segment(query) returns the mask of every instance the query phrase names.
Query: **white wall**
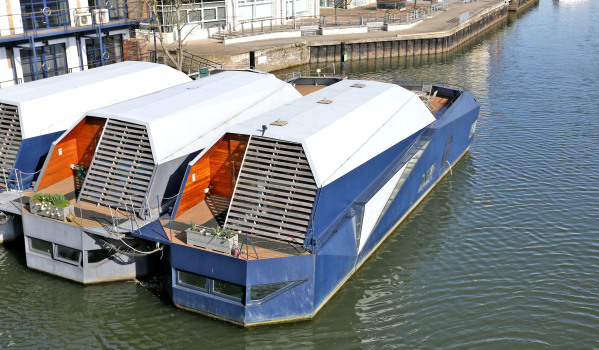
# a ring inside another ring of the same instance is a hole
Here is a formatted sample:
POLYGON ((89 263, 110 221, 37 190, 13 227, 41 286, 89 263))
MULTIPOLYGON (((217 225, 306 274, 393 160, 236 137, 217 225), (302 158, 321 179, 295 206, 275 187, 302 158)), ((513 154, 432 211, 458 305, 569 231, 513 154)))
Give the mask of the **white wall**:
POLYGON ((0 47, 0 88, 14 85, 12 68, 11 70, 10 66, 10 59, 7 51, 4 47, 0 47))

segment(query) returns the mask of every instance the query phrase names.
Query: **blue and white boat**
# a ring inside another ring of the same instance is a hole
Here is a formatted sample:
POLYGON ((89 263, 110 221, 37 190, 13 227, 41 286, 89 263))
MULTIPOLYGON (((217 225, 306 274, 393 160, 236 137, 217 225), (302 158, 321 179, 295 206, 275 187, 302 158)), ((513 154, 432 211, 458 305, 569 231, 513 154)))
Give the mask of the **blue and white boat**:
POLYGON ((175 306, 244 326, 250 326, 312 318, 334 294, 468 150, 473 138, 480 107, 471 92, 437 85, 406 86, 370 81, 342 80, 228 129, 217 143, 201 152, 189 165, 170 219, 136 231, 134 235, 166 244, 165 257, 161 265, 163 280, 175 306), (219 163, 218 171, 202 171, 206 164, 219 163), (221 250, 217 247, 236 241, 238 246, 221 250), (229 176, 229 183, 223 184, 220 176, 223 172, 229 176))
POLYGON ((35 187, 38 193, 61 194, 75 206, 70 220, 59 219, 51 208, 49 214, 37 209, 38 205, 28 200, 23 209, 23 224, 27 267, 85 284, 137 278, 153 270, 152 253, 159 252, 161 246, 130 236, 131 232, 158 219, 163 211, 173 205, 188 163, 200 152, 214 143, 228 126, 241 122, 301 97, 293 87, 270 74, 248 71, 227 71, 205 78, 179 85, 117 104, 89 111, 53 143, 35 187))
POLYGON ((84 115, 86 111, 116 103, 191 81, 189 77, 183 73, 163 65, 145 62, 123 62, 89 70, 67 74, 0 89, 0 213, 0 242, 13 240, 21 231, 20 223, 21 207, 21 192, 27 190, 36 180, 51 145, 63 132, 84 115))

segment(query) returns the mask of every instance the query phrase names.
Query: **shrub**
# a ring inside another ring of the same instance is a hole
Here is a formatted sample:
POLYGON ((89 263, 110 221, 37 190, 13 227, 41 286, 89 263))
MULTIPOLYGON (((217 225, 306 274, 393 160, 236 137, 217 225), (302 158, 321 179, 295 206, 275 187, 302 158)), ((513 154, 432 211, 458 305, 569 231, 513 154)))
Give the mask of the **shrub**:
POLYGON ((51 194, 39 193, 35 193, 32 198, 34 201, 39 202, 45 204, 49 204, 57 207, 64 208, 70 206, 71 202, 66 199, 63 194, 51 194))

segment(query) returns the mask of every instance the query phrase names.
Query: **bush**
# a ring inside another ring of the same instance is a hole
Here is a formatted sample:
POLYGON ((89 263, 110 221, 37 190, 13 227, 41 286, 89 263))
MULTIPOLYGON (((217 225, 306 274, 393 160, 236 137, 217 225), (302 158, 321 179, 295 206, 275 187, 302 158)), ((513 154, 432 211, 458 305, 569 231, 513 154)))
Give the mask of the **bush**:
POLYGON ((64 208, 70 206, 72 203, 65 198, 63 194, 51 194, 39 193, 35 193, 32 199, 37 202, 45 204, 49 204, 57 207, 64 208))

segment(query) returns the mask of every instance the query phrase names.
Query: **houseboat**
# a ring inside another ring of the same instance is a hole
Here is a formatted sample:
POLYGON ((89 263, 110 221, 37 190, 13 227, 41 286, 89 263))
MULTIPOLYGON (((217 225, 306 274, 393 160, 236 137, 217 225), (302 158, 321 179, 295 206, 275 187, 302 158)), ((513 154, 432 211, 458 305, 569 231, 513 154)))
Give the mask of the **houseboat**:
POLYGON ((45 157, 52 143, 87 111, 148 94, 163 89, 191 81, 185 74, 169 67, 147 62, 124 62, 111 65, 60 76, 53 77, 0 89, 0 242, 14 239, 20 232, 21 192, 27 190, 37 178, 45 157))
MULTIPOLYGON (((245 326, 250 326, 312 318, 355 271, 468 150, 473 138, 480 107, 471 92, 439 85, 402 86, 372 81, 337 80, 314 88, 301 98, 229 128, 214 145, 203 150, 189 165, 171 215, 137 231, 132 235, 165 244, 161 269, 162 279, 176 307, 245 326), (221 179, 223 173, 227 174, 228 182, 221 179)), ((310 87, 298 86, 308 92, 310 87)))
POLYGON ((173 205, 187 165, 201 150, 212 145, 225 128, 233 123, 240 122, 301 97, 293 87, 269 74, 247 71, 231 71, 222 73, 103 108, 89 111, 57 140, 53 143, 35 187, 36 193, 27 199, 23 209, 23 225, 27 263, 28 267, 82 283, 95 283, 135 278, 152 270, 152 253, 160 251, 159 245, 131 237, 130 233, 157 219, 162 212, 173 205), (64 215, 51 201, 61 201, 67 209, 64 215))

